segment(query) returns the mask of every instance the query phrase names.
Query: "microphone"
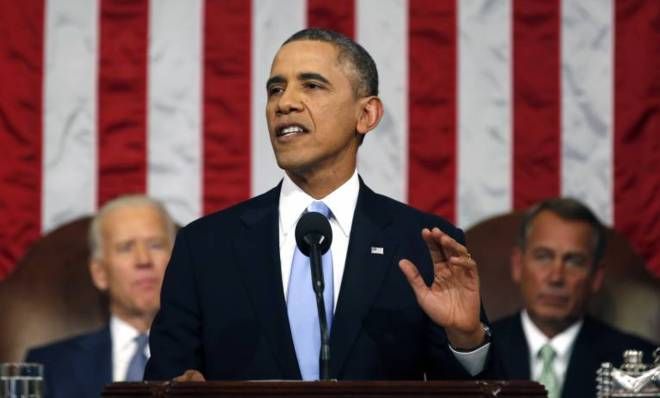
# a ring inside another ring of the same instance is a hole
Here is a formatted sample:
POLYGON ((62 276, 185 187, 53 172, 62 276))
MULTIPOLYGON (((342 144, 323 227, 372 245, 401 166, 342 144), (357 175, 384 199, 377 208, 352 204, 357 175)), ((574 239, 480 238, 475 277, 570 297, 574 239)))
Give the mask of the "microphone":
POLYGON ((299 249, 302 253, 310 258, 312 281, 313 288, 316 298, 321 338, 320 367, 320 380, 329 380, 329 361, 330 357, 329 334, 327 323, 323 293, 324 287, 324 280, 321 256, 329 250, 332 242, 332 232, 329 221, 323 214, 316 212, 306 212, 300 219, 297 224, 295 232, 296 242, 299 249))

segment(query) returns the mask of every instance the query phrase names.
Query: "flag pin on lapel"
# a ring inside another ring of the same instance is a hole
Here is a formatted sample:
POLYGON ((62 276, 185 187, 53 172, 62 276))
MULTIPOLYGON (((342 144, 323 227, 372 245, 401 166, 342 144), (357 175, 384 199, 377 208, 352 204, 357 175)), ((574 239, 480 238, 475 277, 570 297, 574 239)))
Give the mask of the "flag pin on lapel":
POLYGON ((371 249, 371 254, 377 254, 382 255, 384 254, 384 250, 383 247, 372 246, 371 249))

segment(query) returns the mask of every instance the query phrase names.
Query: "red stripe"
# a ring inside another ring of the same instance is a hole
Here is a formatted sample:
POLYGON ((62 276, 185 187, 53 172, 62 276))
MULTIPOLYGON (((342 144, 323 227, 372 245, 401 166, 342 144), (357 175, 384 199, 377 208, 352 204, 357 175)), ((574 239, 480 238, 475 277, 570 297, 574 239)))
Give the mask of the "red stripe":
POLYGON ((207 0, 205 5, 204 48, 204 92, 203 97, 204 119, 204 169, 203 173, 204 199, 204 214, 221 209, 250 197, 251 178, 250 161, 251 101, 250 97, 251 89, 250 77, 251 63, 250 51, 251 47, 251 2, 242 0, 207 0))
POLYGON ((409 171, 408 202, 415 207, 440 214, 453 221, 456 217, 455 203, 456 193, 456 94, 457 69, 456 5, 454 1, 418 0, 411 0, 409 4, 409 171))
POLYGON ((513 0, 513 44, 513 88, 514 106, 513 129, 513 202, 516 209, 526 207, 544 198, 558 196, 560 192, 560 36, 560 5, 558 0, 513 0))
POLYGON ((629 237, 636 248, 646 258, 649 268, 660 277, 660 24, 660 1, 620 0, 616 3, 615 26, 615 120, 614 149, 614 214, 616 228, 629 237))
POLYGON ((146 117, 147 83, 148 18, 149 6, 148 0, 127 1, 123 0, 102 0, 100 4, 100 36, 98 114, 99 131, 98 148, 99 175, 98 186, 98 203, 102 204, 112 198, 124 193, 143 193, 146 188, 146 117))
POLYGON ((2 84, 0 91, 0 147, 3 153, 0 169, 0 280, 5 278, 23 255, 26 248, 40 236, 41 229, 42 105, 44 14, 44 1, 26 1, 0 0, 0 80, 2 84))
POLYGON ((331 1, 323 0, 308 0, 307 19, 307 26, 333 30, 341 33, 348 37, 353 38, 355 29, 355 7, 354 0, 335 0, 331 1))

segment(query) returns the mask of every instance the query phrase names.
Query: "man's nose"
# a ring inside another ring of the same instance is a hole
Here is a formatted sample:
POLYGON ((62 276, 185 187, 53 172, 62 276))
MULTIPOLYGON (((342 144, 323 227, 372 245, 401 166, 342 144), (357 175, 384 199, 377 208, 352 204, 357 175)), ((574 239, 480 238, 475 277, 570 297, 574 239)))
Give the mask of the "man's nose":
POLYGON ((141 267, 147 266, 151 266, 152 262, 151 255, 149 250, 146 244, 136 244, 136 250, 135 254, 136 264, 141 267))
POLYGON ((285 114, 292 112, 298 111, 302 109, 302 104, 300 100, 299 95, 294 89, 286 88, 279 97, 277 101, 277 109, 278 113, 285 114))
POLYGON ((559 258, 553 262, 550 271, 549 278, 551 282, 555 283, 559 283, 563 282, 565 276, 565 272, 566 268, 564 262, 559 258))

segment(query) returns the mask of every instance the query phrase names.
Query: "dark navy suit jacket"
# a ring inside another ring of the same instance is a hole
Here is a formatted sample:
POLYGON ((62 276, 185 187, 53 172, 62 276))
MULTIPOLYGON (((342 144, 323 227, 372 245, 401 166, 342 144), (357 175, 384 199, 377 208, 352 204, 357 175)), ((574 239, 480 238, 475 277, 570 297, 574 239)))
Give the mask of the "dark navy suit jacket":
POLYGON ((98 331, 78 336, 65 340, 29 350, 25 361, 36 362, 44 364, 45 395, 48 398, 99 397, 104 386, 112 382, 112 348, 110 331, 108 327, 98 331))
MULTIPOLYGON (((180 230, 166 274, 161 296, 161 309, 155 320, 150 333, 151 357, 144 376, 148 380, 170 379, 189 369, 198 369, 209 379, 301 379, 290 331, 282 282, 278 238, 278 205, 280 189, 279 185, 269 192, 233 207, 200 219, 180 230)), ((464 242, 463 232, 439 217, 422 212, 371 191, 360 179, 360 188, 352 227, 344 273, 331 331, 330 376, 337 379, 421 379, 425 374, 430 378, 468 378, 468 375, 449 350, 444 330, 434 325, 418 306, 413 291, 398 266, 400 258, 408 258, 417 265, 428 284, 432 280, 433 272, 430 256, 421 236, 421 228, 437 226, 460 242, 464 242), (384 248, 381 252, 371 247, 384 248)), ((485 372, 478 377, 495 377, 491 348, 485 372)))
MULTIPOLYGON (((628 349, 644 350, 645 361, 649 363, 654 347, 652 343, 638 337, 621 332, 598 320, 587 316, 577 336, 566 373, 561 398, 590 397, 596 397, 595 383, 597 370, 603 362, 609 362, 618 368, 621 364, 623 352, 628 349)), ((530 379, 529 349, 522 325, 521 316, 519 312, 518 314, 493 322, 493 332, 495 344, 498 350, 502 354, 501 358, 508 377, 512 379, 530 379)))

